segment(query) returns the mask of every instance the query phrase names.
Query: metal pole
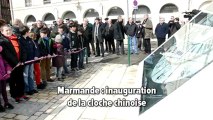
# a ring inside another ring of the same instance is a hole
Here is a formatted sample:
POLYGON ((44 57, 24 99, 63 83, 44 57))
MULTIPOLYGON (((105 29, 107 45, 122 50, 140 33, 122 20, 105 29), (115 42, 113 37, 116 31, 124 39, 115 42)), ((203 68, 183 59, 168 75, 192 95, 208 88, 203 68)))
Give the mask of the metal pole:
POLYGON ((128 35, 128 66, 132 65, 131 64, 131 57, 130 54, 131 56, 130 49, 130 37, 128 35))
POLYGON ((84 58, 86 55, 86 64, 88 64, 88 57, 87 52, 87 48, 84 49, 84 56, 85 54, 84 58))
POLYGON ((134 23, 135 22, 136 24, 136 9, 134 9, 135 19, 134 23))
MULTIPOLYGON (((130 57, 130 53, 131 55, 130 50, 130 39, 128 35, 128 66, 132 65, 131 64, 131 63, 130 59, 131 61, 130 57)), ((127 17, 129 20, 129 0, 127 0, 127 17)))

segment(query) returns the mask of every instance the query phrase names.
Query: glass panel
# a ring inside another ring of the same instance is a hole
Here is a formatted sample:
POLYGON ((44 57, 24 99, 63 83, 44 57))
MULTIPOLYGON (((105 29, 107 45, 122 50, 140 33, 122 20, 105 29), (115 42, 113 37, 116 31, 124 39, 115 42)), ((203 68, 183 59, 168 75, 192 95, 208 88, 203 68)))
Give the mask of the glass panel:
POLYGON ((86 12, 85 17, 85 18, 90 17, 99 17, 99 13, 94 9, 90 9, 86 12))
POLYGON ((190 79, 197 73, 213 61, 213 14, 201 12, 192 21, 188 23, 184 26, 177 32, 167 41, 149 56, 144 60, 142 82, 142 87, 147 87, 145 88, 153 89, 153 88, 157 90, 157 94, 153 95, 141 95, 141 99, 147 102, 147 107, 141 107, 140 110, 141 113, 145 112, 148 109, 175 90, 190 79))
POLYGON ((169 13, 178 12, 178 9, 176 5, 172 4, 167 4, 165 5, 161 8, 160 13, 169 13))
POLYGON ((44 0, 43 3, 46 4, 50 4, 51 2, 51 0, 44 0))
POLYGON ((149 8, 146 6, 142 5, 137 7, 139 8, 135 11, 133 10, 132 14, 135 14, 136 11, 136 14, 151 14, 151 12, 149 8))
POLYGON ((49 13, 45 16, 44 21, 51 21, 55 20, 55 18, 53 14, 49 13))
POLYGON ((67 11, 63 18, 65 19, 68 18, 73 18, 71 19, 76 18, 76 15, 71 11, 68 12, 67 11))
POLYGON ((26 21, 27 23, 32 22, 36 22, 36 20, 34 16, 30 15, 27 19, 26 21))
POLYGON ((124 14, 123 10, 119 7, 113 7, 113 9, 112 7, 108 13, 108 16, 113 16, 124 15, 124 14))
POLYGON ((30 0, 25 0, 25 6, 28 7, 32 6, 32 1, 30 0))

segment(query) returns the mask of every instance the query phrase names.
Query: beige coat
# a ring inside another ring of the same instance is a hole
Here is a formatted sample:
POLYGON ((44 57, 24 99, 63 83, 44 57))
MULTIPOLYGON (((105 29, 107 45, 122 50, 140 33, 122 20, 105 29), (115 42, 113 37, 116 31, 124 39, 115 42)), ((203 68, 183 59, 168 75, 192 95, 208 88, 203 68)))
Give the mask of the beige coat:
POLYGON ((153 28, 152 21, 148 19, 145 24, 145 33, 144 38, 146 39, 154 37, 153 36, 153 28))

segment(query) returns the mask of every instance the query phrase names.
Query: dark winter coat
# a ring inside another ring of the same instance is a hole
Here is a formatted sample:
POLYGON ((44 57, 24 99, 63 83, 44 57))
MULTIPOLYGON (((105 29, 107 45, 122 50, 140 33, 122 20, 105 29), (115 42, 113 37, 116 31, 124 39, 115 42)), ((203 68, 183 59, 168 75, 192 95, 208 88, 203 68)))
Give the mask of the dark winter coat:
POLYGON ((155 33, 157 38, 164 38, 162 39, 166 38, 166 33, 167 35, 169 31, 169 27, 167 23, 165 23, 159 24, 161 23, 157 24, 156 28, 155 29, 155 33))
POLYGON ((169 37, 170 37, 181 28, 181 24, 180 26, 179 22, 170 21, 168 24, 169 28, 168 38, 169 37))
POLYGON ((7 38, 0 33, 0 37, 2 48, 3 46, 2 56, 9 64, 11 67, 15 67, 19 62, 25 62, 26 60, 26 52, 23 50, 23 46, 19 41, 18 39, 19 46, 20 52, 20 58, 19 60, 14 47, 8 38, 7 38))
POLYGON ((47 39, 47 40, 43 38, 40 38, 38 42, 38 46, 40 51, 40 56, 47 56, 48 54, 53 55, 53 51, 54 47, 53 49, 54 41, 52 39, 48 38, 47 39), (48 46, 45 45, 49 44, 48 45, 48 46))
POLYGON ((54 53, 57 55, 62 55, 60 56, 54 57, 52 60, 52 66, 55 67, 63 67, 64 63, 64 50, 63 45, 59 43, 55 43, 53 47, 54 47, 54 53))
MULTIPOLYGON (((98 37, 97 35, 98 41, 99 42, 104 42, 103 34, 104 28, 103 24, 99 23, 98 32, 98 37)), ((95 33, 96 24, 94 24, 92 33, 93 35, 92 34, 95 44, 97 42, 96 38, 95 33)))
POLYGON ((113 23, 110 27, 109 24, 107 24, 105 28, 105 37, 110 38, 112 38, 113 40, 114 34, 114 27, 113 23))
POLYGON ((34 42, 31 38, 27 37, 26 36, 26 40, 23 36, 20 36, 19 41, 20 39, 20 43, 21 43, 25 46, 24 49, 25 50, 27 55, 26 60, 26 61, 33 60, 34 60, 35 57, 39 57, 38 52, 36 49, 35 43, 34 42))
POLYGON ((118 40, 122 40, 125 39, 124 35, 125 31, 124 27, 122 23, 123 22, 115 22, 114 27, 114 39, 118 40))
POLYGON ((87 44, 90 44, 88 43, 92 41, 92 27, 88 24, 86 27, 86 29, 83 28, 83 24, 81 27, 83 31, 82 32, 82 36, 84 40, 84 44, 83 42, 85 48, 87 44))
POLYGON ((64 49, 69 50, 70 50, 70 40, 68 36, 67 37, 67 33, 63 33, 65 34, 62 34, 62 44, 64 49))
POLYGON ((78 38, 79 40, 77 33, 70 32, 69 34, 70 34, 71 45, 71 49, 79 49, 80 47, 79 42, 78 38))
POLYGON ((139 38, 143 38, 144 36, 144 26, 143 28, 142 24, 139 24, 137 27, 136 37, 139 38))
POLYGON ((132 37, 136 35, 137 29, 137 25, 136 24, 132 22, 131 24, 127 23, 125 27, 126 33, 127 35, 132 37))

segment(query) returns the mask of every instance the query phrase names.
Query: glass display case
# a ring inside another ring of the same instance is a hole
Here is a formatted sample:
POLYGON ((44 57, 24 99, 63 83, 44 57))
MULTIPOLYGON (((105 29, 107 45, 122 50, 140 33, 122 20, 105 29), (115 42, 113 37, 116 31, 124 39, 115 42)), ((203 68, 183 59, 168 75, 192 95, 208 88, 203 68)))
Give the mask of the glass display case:
MULTIPOLYGON (((171 93, 183 84, 189 80, 197 73, 207 66, 209 64, 213 62, 213 14, 207 10, 206 11, 202 11, 195 16, 195 17, 172 36, 163 44, 159 47, 143 61, 143 65, 142 80, 142 87, 153 89, 153 88, 157 90, 157 93, 153 95, 141 95, 141 100, 145 100, 148 104, 144 107, 140 107, 140 113, 143 113, 155 104, 171 93)), ((212 6, 207 8, 212 9, 212 6)))

